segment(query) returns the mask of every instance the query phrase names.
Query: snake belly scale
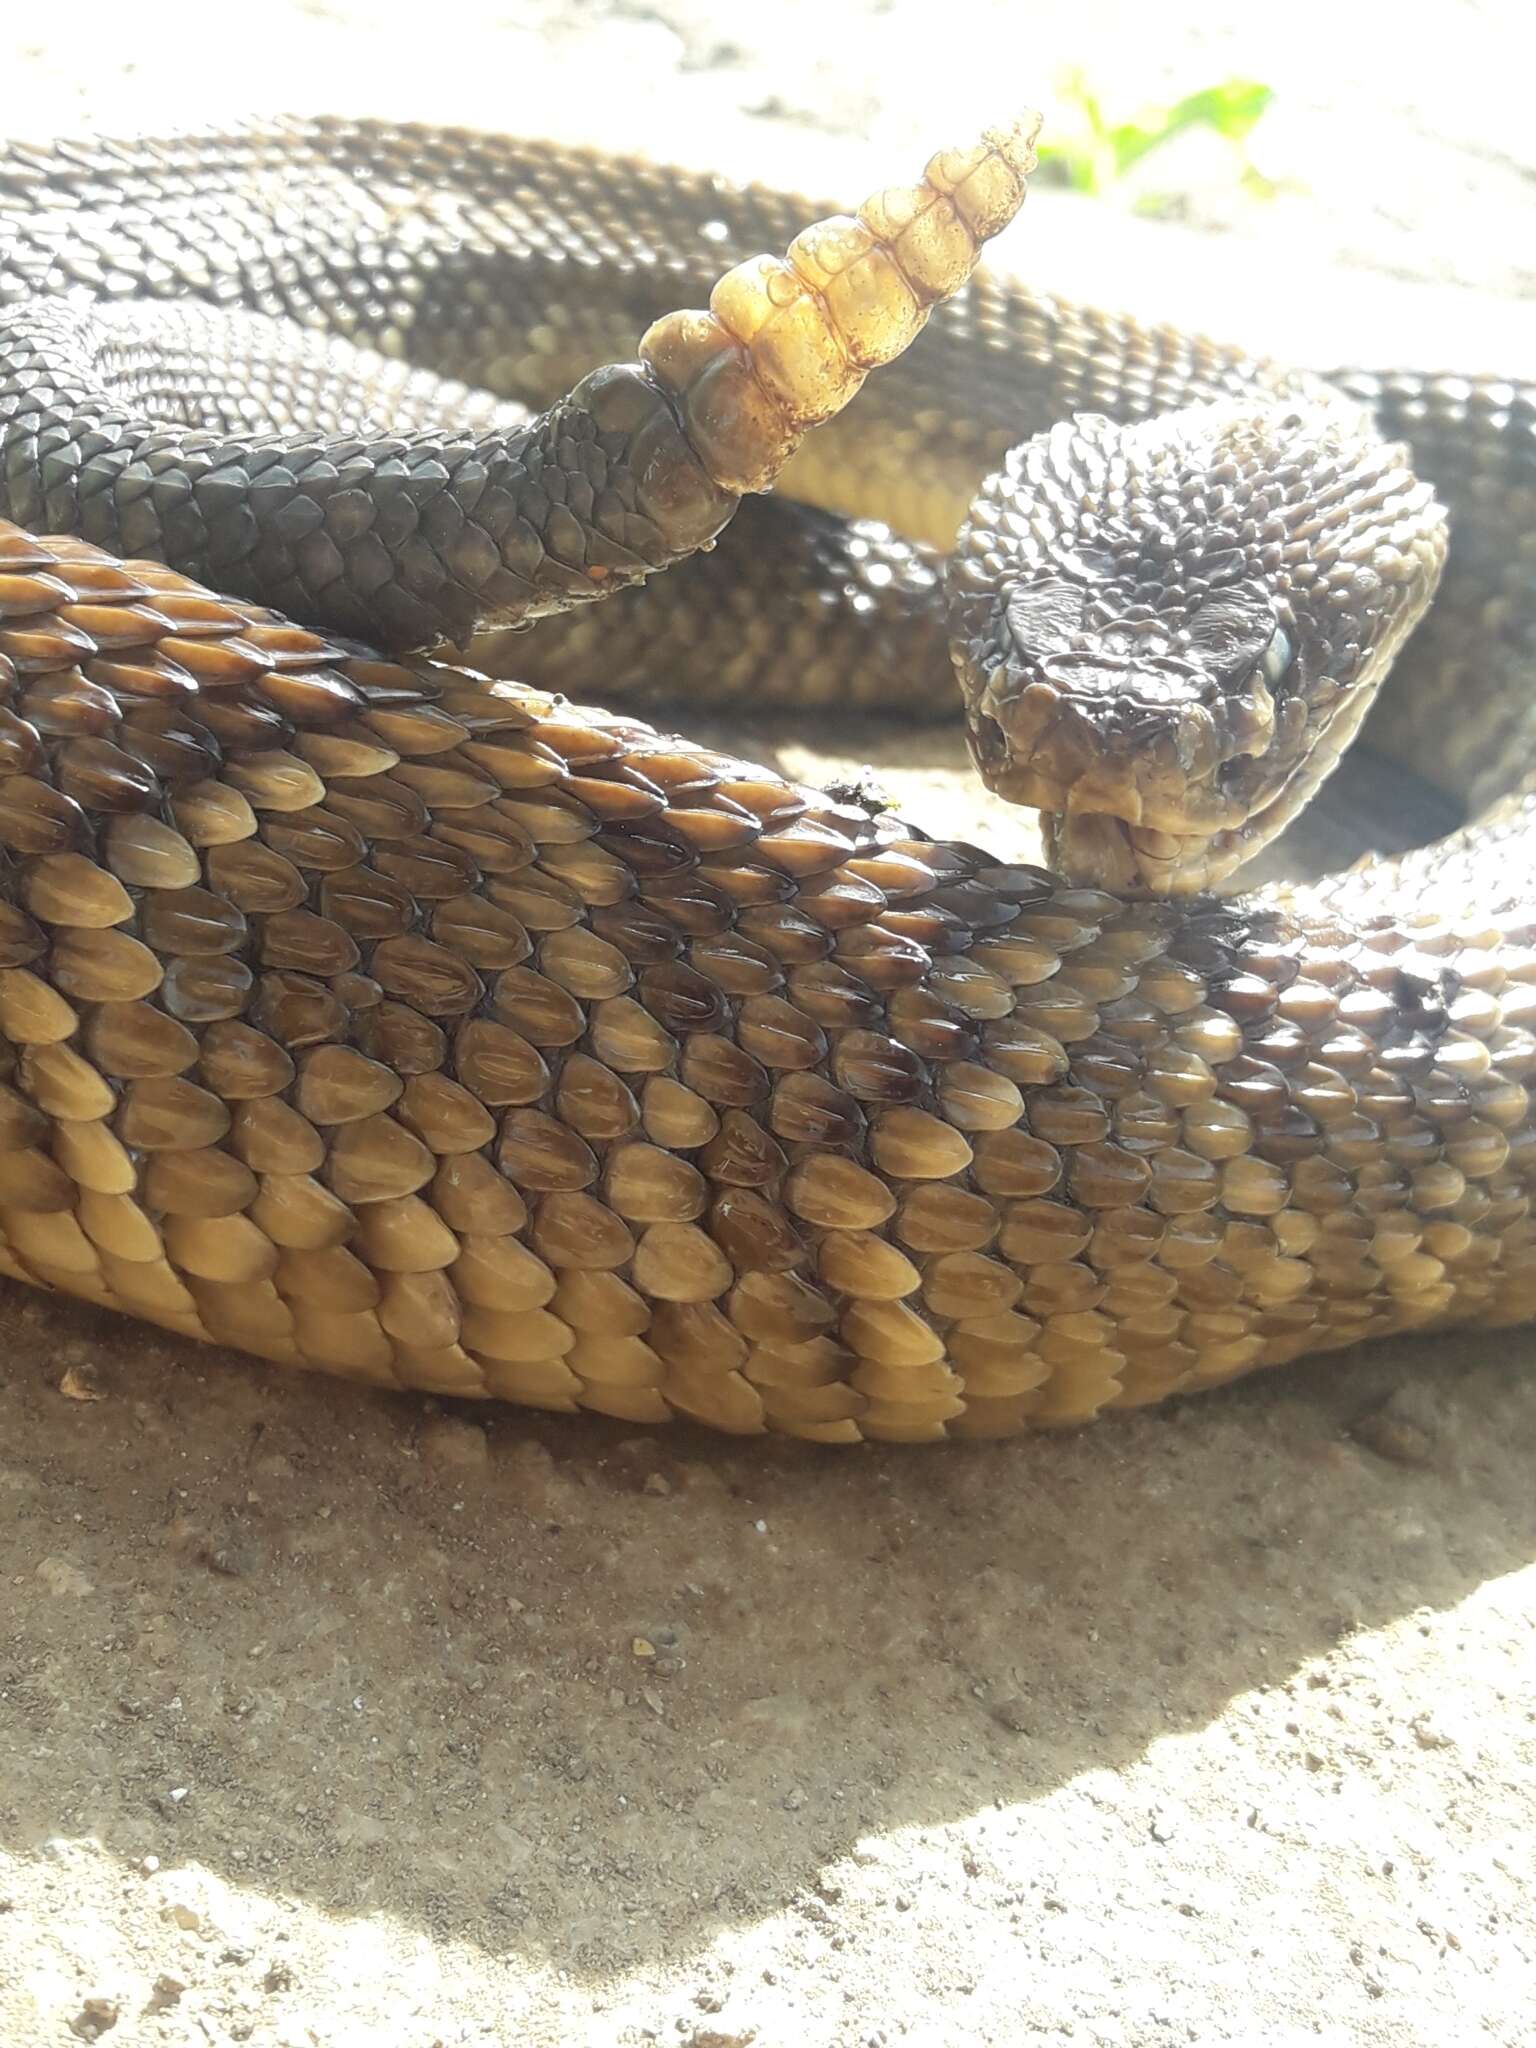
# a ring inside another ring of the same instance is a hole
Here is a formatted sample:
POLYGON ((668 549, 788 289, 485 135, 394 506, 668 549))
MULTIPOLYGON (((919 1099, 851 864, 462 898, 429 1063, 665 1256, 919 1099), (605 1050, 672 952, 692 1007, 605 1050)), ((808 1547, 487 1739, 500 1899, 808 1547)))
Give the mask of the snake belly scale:
POLYGON ((1447 674, 1478 703, 1439 764, 1460 794, 1503 805, 1450 842, 1315 888, 1223 901, 1206 894, 1239 789, 1259 809, 1306 795, 1291 748, 1309 718, 1336 752, 1440 576, 1444 522, 1395 449, 1348 423, 1311 501, 1296 469, 1258 461, 1318 387, 1209 344, 1041 301, 971 268, 1021 199, 1030 131, 1000 130, 819 229, 802 203, 614 160, 369 123, 301 123, 165 142, 0 149, 0 1270, 267 1359, 389 1386, 832 1442, 935 1440, 1073 1423, 1382 1333, 1536 1316, 1536 802, 1508 765, 1529 738, 1530 566, 1510 537, 1512 493, 1534 493, 1529 394, 1497 380, 1350 378, 1348 399, 1409 440, 1451 513, 1450 562, 1404 677, 1400 743, 1411 752, 1447 674), (1004 783, 1039 738, 1027 800, 1061 808, 1060 872, 1011 864, 563 694, 618 695, 639 680, 891 704, 933 695, 945 547, 990 468, 947 575, 978 764, 1004 783), (1180 507, 1190 461, 1224 546, 1174 550, 1179 613, 1154 600, 1143 531, 1101 657, 1084 646, 1126 506, 1180 507), (1128 646, 1159 685, 1138 713, 1143 756, 1179 736, 1154 779, 1042 765, 1128 646), (888 520, 916 545, 769 502, 728 528, 738 499, 776 480, 820 507, 888 520), (433 645, 509 628, 513 680, 491 683, 433 645), (1111 505, 1066 546, 1039 508, 1082 503, 1078 464, 1111 505), (1236 423, 1218 447, 1144 423, 1211 404, 1236 423), (521 330, 488 320, 513 262, 529 286, 521 330), (671 314, 725 250, 736 262, 702 314, 671 314), (275 173, 311 184, 302 221, 273 196, 275 173))

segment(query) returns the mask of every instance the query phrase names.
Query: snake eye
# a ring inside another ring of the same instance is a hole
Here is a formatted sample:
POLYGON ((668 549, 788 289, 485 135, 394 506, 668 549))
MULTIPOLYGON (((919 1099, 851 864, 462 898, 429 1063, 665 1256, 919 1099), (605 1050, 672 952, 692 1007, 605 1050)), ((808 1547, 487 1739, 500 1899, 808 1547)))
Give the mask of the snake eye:
POLYGON ((1278 684, 1290 668, 1295 657, 1294 644, 1283 628, 1277 625, 1272 635, 1259 665, 1260 671, 1266 682, 1272 686, 1278 684))

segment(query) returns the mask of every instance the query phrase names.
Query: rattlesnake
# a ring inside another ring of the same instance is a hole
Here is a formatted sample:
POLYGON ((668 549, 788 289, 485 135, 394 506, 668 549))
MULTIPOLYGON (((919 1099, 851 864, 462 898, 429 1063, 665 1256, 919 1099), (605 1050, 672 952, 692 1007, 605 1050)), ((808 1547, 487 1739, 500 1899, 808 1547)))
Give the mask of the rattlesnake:
POLYGON ((1390 695, 1393 740, 1476 806, 1515 784, 1530 725, 1531 571, 1518 538, 1536 510, 1531 394, 1501 380, 1351 375, 1328 382, 969 273, 1021 197, 1032 127, 1001 129, 764 260, 811 216, 803 201, 605 156, 384 123, 307 121, 145 142, 0 147, 0 837, 0 1269, 204 1338, 380 1384, 827 1440, 924 1440, 1070 1422, 1386 1331, 1535 1314, 1536 799, 1429 851, 1318 888, 1224 901, 1202 894, 1298 807, 1354 730, 1443 571, 1445 515, 1391 437, 1402 433, 1451 514, 1451 563, 1390 695), (559 693, 612 698, 636 687, 928 711, 945 693, 949 635, 978 766, 994 787, 1050 812, 1054 871, 995 858, 559 693), (665 568, 655 586, 475 652, 533 682, 489 684, 440 649, 608 594, 665 568), (709 313, 654 319, 733 262, 709 313))

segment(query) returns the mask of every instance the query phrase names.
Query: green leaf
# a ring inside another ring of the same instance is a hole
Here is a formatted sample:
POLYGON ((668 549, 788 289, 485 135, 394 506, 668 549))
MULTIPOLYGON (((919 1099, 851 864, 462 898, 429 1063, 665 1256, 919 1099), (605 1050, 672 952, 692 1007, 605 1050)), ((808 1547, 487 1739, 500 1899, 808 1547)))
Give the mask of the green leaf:
POLYGON ((1171 107, 1150 112, 1139 122, 1122 124, 1111 133, 1118 173, 1123 173, 1152 150, 1194 127, 1208 127, 1234 144, 1244 141, 1273 99, 1272 89, 1254 80, 1233 79, 1185 96, 1171 107))
MULTIPOLYGON (((1101 195, 1150 153, 1191 128, 1207 127, 1239 148, 1274 99, 1272 88, 1256 80, 1235 77, 1186 95, 1171 106, 1143 110, 1137 117, 1112 124, 1105 120, 1101 105, 1082 71, 1074 68, 1059 75, 1056 88, 1057 101, 1080 116, 1081 132, 1058 143, 1047 142, 1039 152, 1041 164, 1055 181, 1084 194, 1101 195)), ((1257 196, 1265 182, 1245 163, 1238 172, 1241 184, 1257 196)))

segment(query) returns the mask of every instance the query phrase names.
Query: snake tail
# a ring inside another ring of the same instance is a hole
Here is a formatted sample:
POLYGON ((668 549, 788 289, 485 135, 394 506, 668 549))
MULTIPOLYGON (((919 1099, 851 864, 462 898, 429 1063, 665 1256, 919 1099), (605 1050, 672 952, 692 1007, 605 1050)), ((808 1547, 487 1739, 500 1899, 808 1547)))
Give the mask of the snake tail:
MULTIPOLYGON (((920 183, 875 194, 855 216, 826 219, 799 232, 784 259, 763 255, 736 263, 715 285, 708 311, 670 313, 649 325, 637 361, 605 363, 533 420, 463 392, 465 425, 390 432, 346 416, 349 387, 409 416, 413 380, 379 355, 251 311, 202 311, 168 338, 162 309, 146 301, 102 302, 61 294, 0 310, 0 513, 34 529, 67 530, 120 552, 151 554, 220 588, 278 601, 297 619, 394 649, 467 641, 476 631, 510 628, 631 586, 712 543, 745 493, 767 489, 810 429, 847 405, 872 367, 894 360, 922 329, 930 309, 969 279, 982 247, 1021 206, 1038 122, 1034 115, 932 158, 920 183), (238 396, 242 368, 271 389, 306 383, 300 414, 315 422, 331 411, 333 433, 251 422, 238 396), (215 422, 240 413, 239 431, 196 430, 199 408, 166 377, 157 349, 186 355, 181 370, 215 422)), ((437 414, 456 393, 436 391, 437 414)))

